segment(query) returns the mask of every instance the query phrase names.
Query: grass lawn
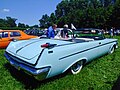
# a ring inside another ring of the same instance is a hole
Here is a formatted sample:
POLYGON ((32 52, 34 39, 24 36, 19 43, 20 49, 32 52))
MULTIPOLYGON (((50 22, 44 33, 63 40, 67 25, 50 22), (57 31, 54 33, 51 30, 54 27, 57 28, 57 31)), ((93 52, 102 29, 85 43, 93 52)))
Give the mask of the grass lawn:
MULTIPOLYGON (((28 89, 45 90, 110 90, 114 87, 115 88, 117 84, 117 79, 120 78, 120 36, 115 36, 117 37, 113 37, 118 39, 119 47, 113 54, 109 54, 95 60, 85 66, 80 73, 76 75, 72 75, 67 72, 65 73, 54 77, 43 81, 38 81, 24 73, 25 72, 19 71, 18 71, 9 64, 7 60, 6 60, 4 56, 4 51, 6 50, 2 49, 0 51, 0 90, 19 90, 28 89)), ((118 89, 113 89, 116 90, 118 89)), ((120 90, 119 88, 118 90, 120 90)))

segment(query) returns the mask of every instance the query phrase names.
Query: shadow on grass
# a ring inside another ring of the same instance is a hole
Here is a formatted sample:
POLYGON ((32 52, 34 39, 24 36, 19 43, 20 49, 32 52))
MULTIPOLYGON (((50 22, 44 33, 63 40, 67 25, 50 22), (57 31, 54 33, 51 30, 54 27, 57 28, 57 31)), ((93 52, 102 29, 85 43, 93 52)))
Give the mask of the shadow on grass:
POLYGON ((23 84, 25 89, 29 89, 30 90, 35 89, 39 87, 39 88, 43 85, 52 81, 57 80, 55 79, 59 79, 63 77, 64 77, 70 73, 68 71, 64 73, 51 78, 45 80, 39 81, 37 80, 33 77, 27 74, 20 70, 15 69, 15 68, 8 63, 7 63, 4 65, 7 70, 9 71, 12 76, 13 77, 18 81, 22 83, 23 84))
POLYGON ((112 90, 120 90, 120 75, 117 80, 114 84, 112 88, 112 90))

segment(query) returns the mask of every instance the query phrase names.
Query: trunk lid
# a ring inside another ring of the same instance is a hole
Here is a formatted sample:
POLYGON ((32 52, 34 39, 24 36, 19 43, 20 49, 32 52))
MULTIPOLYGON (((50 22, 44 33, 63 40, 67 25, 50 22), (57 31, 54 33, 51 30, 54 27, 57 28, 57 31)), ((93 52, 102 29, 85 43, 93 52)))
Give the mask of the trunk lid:
POLYGON ((7 49, 9 52, 14 53, 14 55, 19 56, 28 60, 30 60, 34 58, 34 57, 38 57, 43 49, 41 46, 42 45, 46 43, 55 44, 60 45, 72 43, 73 42, 62 41, 58 40, 46 39, 32 39, 30 40, 26 40, 14 42, 11 42, 7 49))

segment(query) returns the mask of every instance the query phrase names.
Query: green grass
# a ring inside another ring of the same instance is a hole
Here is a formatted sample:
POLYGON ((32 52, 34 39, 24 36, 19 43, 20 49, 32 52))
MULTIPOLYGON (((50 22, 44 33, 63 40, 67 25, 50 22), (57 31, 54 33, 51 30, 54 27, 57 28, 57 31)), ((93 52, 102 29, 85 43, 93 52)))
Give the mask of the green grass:
MULTIPOLYGON (((67 72, 65 73, 54 77, 43 81, 38 81, 24 73, 25 72, 19 71, 18 71, 10 65, 6 59, 5 60, 4 53, 5 49, 0 50, 0 90, 18 90, 29 89, 46 90, 111 90, 113 86, 116 82, 117 79, 120 75, 120 57, 119 52, 120 54, 120 48, 118 48, 113 54, 109 54, 95 60, 85 66, 80 73, 76 75, 72 75, 67 72)), ((118 39, 119 47, 120 45, 120 36, 115 36, 117 37, 113 37, 118 39)))

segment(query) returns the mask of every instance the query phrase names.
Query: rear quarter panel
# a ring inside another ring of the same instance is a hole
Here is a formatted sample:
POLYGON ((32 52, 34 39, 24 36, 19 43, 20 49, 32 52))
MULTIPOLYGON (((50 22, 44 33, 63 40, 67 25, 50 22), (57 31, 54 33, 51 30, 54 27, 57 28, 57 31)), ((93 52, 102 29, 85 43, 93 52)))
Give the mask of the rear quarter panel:
POLYGON ((69 68, 76 62, 83 59, 86 59, 87 61, 88 62, 100 56, 99 53, 100 47, 98 47, 99 45, 99 41, 95 41, 93 42, 78 43, 65 45, 57 46, 55 48, 49 49, 46 48, 41 56, 37 66, 35 67, 43 66, 43 67, 47 66, 51 66, 51 69, 49 73, 48 77, 52 77, 53 76, 64 72, 69 68), (54 53, 49 53, 49 52, 53 52, 54 53))

